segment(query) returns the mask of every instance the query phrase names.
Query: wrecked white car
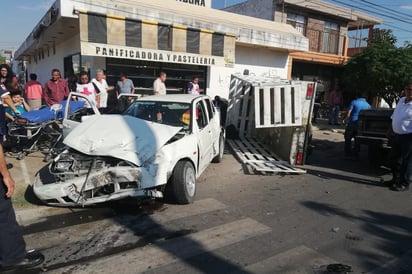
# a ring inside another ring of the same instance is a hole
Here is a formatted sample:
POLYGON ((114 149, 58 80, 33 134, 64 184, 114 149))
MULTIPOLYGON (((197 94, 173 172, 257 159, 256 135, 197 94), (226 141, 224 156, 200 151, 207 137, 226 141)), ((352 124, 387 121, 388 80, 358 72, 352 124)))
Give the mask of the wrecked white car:
MULTIPOLYGON (((90 102, 89 115, 92 111, 94 115, 70 117, 66 112, 63 125, 67 149, 60 154, 46 167, 37 173, 33 188, 35 194, 48 205, 75 206, 94 204, 129 197, 163 197, 165 192, 180 204, 192 203, 196 192, 196 181, 212 160, 219 163, 223 156, 225 140, 224 131, 221 126, 219 116, 209 96, 179 95, 145 97, 134 102, 120 115, 100 115, 96 107, 90 102)), ((71 94, 81 99, 88 100, 80 94, 71 94)))

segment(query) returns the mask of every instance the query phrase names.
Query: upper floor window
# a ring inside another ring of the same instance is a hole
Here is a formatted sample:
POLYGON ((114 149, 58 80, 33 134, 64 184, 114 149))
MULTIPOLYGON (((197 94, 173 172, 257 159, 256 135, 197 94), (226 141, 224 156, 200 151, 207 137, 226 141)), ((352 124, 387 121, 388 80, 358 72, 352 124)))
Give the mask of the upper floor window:
POLYGON ((328 30, 334 30, 338 31, 339 29, 339 25, 337 23, 329 22, 325 21, 324 26, 325 31, 328 30))
POLYGON ((289 24, 291 25, 297 30, 304 35, 305 35, 306 25, 306 20, 305 16, 297 14, 292 13, 288 13, 287 16, 287 24, 289 24))
POLYGON ((337 54, 338 52, 339 38, 339 25, 336 23, 324 21, 324 29, 322 43, 322 52, 329 53, 337 54))

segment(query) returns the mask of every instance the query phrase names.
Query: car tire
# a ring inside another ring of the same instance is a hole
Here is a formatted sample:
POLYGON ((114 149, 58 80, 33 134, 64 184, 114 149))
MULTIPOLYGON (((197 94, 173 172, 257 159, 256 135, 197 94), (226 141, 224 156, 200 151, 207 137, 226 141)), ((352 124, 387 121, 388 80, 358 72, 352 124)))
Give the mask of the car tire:
POLYGON ((175 167, 170 181, 171 185, 171 194, 175 202, 179 204, 189 204, 193 202, 195 197, 196 189, 196 172, 192 164, 188 161, 182 161, 178 162, 175 167))
POLYGON ((220 135, 219 142, 219 151, 218 155, 215 156, 212 161, 214 163, 220 163, 222 161, 224 153, 225 139, 223 135, 220 135))

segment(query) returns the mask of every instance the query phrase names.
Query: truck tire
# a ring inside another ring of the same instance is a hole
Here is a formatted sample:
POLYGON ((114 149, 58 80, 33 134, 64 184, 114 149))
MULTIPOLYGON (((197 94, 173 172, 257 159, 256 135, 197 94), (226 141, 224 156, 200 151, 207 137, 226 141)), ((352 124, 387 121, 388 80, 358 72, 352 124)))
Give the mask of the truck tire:
POLYGON ((196 189, 196 173, 194 167, 189 161, 183 160, 177 163, 175 167, 171 179, 170 184, 171 195, 174 201, 179 204, 188 204, 193 202, 195 197, 196 189))
POLYGON ((218 155, 215 156, 212 161, 214 163, 220 163, 222 161, 224 153, 225 139, 223 135, 220 135, 219 142, 219 150, 218 155))

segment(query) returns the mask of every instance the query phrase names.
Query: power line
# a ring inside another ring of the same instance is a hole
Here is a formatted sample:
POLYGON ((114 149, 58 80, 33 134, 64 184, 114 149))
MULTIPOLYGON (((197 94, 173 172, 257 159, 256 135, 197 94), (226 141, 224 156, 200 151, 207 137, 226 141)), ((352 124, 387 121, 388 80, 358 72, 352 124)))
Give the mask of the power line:
POLYGON ((402 31, 410 33, 412 33, 412 31, 410 30, 404 29, 397 26, 386 23, 382 23, 382 25, 385 25, 396 29, 402 31))
POLYGON ((384 17, 390 18, 395 20, 400 21, 404 23, 411 24, 412 26, 412 22, 408 20, 404 20, 397 17, 396 17, 382 13, 378 11, 372 11, 368 9, 361 7, 360 7, 346 3, 345 3, 341 1, 335 0, 331 0, 345 6, 347 6, 353 8, 359 9, 367 12, 377 14, 384 17))
MULTIPOLYGON (((397 11, 393 9, 382 6, 383 5, 376 4, 366 0, 355 0, 356 1, 365 3, 367 4, 363 4, 372 8, 376 8, 377 7, 381 9, 385 12, 389 11, 396 16, 396 15, 400 14, 407 17, 404 17, 405 20, 409 20, 412 15, 410 14, 405 13, 400 11, 397 11)), ((353 1, 355 1, 354 0, 350 0, 353 1)))

